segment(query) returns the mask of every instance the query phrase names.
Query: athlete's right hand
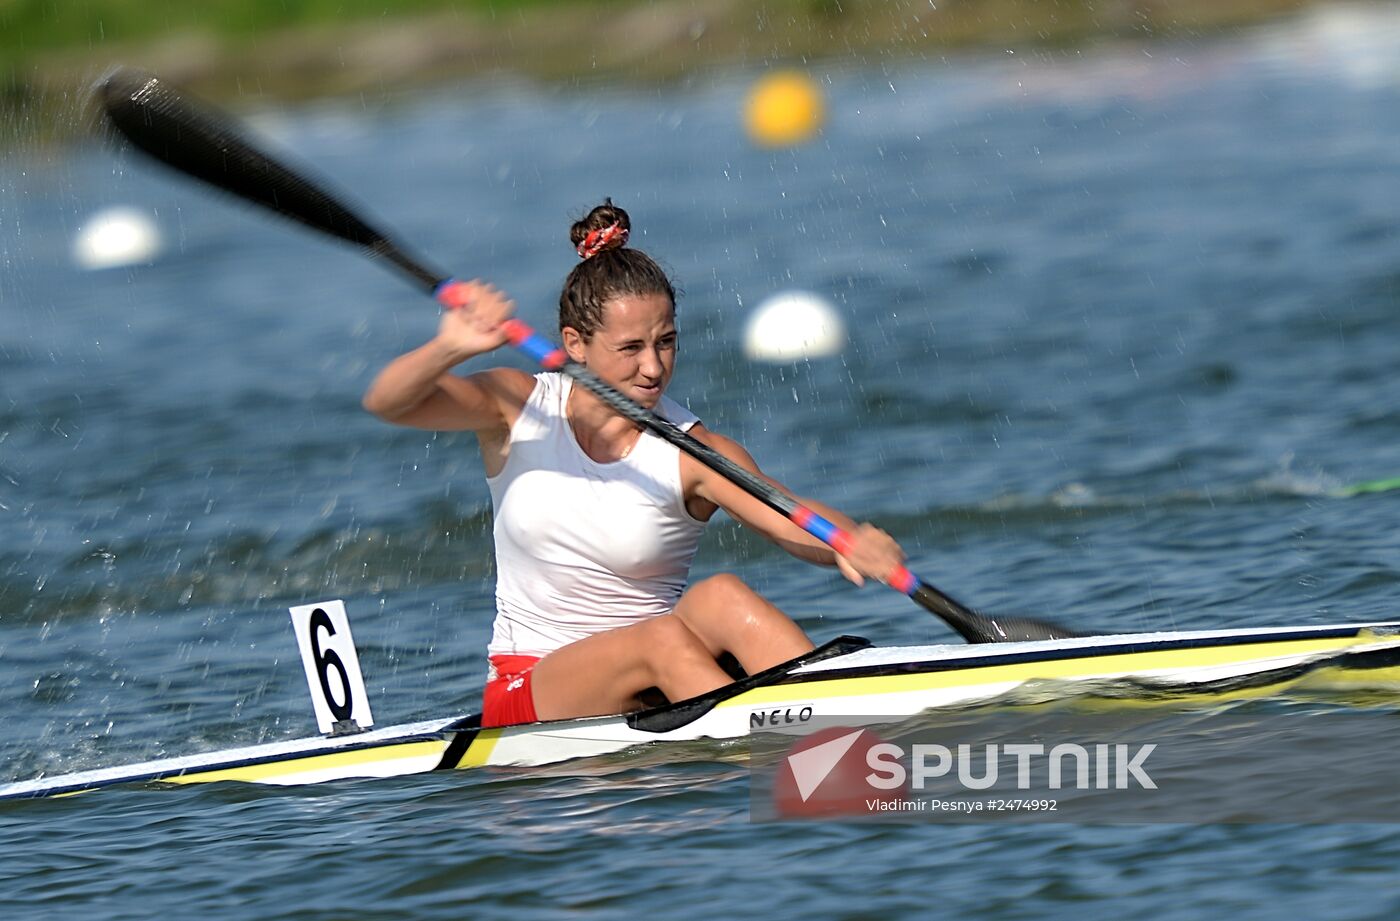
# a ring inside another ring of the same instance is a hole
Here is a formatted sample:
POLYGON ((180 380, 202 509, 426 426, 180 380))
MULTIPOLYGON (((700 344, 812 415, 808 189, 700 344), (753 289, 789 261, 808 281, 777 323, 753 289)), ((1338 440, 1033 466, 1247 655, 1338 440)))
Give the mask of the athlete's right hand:
POLYGON ((503 292, 491 284, 477 280, 455 283, 439 297, 446 307, 442 316, 437 337, 438 343, 464 359, 494 350, 509 341, 501 325, 514 313, 514 302, 503 292))
POLYGON ((897 569, 903 566, 905 559, 905 552, 888 533, 869 523, 860 523, 848 532, 852 540, 846 554, 837 554, 836 563, 842 575, 857 586, 863 585, 865 577, 875 578, 883 582, 887 581, 897 569))

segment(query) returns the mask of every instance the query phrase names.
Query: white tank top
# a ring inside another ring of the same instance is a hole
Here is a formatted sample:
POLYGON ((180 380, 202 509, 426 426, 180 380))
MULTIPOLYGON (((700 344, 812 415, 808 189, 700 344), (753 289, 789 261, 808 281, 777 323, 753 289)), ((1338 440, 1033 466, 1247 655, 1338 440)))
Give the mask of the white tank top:
MULTIPOLYGON (((536 374, 536 384, 511 431, 507 462, 500 473, 487 479, 494 505, 494 535, 497 570, 497 614, 488 653, 543 656, 583 637, 671 612, 686 587, 689 569, 706 523, 689 516, 681 489, 679 450, 645 430, 625 459, 609 463, 596 463, 580 447, 564 413, 573 382, 558 372, 536 374)), ((664 395, 655 412, 686 431, 700 420, 664 395)))

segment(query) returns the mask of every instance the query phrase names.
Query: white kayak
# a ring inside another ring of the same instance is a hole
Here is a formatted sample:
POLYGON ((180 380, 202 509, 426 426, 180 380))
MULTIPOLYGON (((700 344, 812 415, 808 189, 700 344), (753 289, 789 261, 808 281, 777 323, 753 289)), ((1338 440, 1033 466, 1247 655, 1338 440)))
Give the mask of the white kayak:
POLYGON ((289 785, 489 766, 535 766, 612 753, 662 742, 741 738, 753 730, 797 726, 817 718, 878 717, 894 722, 929 710, 989 701, 1034 682, 1053 695, 1074 696, 1092 682, 1128 682, 1148 693, 1211 695, 1286 685, 1322 671, 1346 683, 1376 685, 1400 682, 1400 622, 1130 634, 1000 644, 879 647, 857 637, 840 637, 798 659, 734 683, 702 697, 624 715, 541 722, 484 730, 474 715, 238 748, 1 784, 0 800, 71 794, 119 784, 158 782, 177 784, 231 781, 289 785))

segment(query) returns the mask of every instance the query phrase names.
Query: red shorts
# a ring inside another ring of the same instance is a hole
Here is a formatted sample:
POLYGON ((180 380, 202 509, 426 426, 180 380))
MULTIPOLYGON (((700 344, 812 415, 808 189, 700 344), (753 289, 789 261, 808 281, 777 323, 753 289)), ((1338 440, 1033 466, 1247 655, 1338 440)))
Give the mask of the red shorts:
POLYGON ((532 668, 540 661, 540 657, 524 655, 493 655, 488 658, 495 676, 487 681, 483 693, 482 727, 506 726, 537 721, 531 687, 532 668))

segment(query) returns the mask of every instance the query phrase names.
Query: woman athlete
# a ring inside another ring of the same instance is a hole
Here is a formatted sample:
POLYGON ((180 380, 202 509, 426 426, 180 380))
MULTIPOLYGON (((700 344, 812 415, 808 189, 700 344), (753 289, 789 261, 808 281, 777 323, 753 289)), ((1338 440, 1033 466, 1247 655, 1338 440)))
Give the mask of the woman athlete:
MULTIPOLYGON (((491 285, 475 281, 459 287, 461 305, 444 313, 434 339, 388 364, 363 398, 365 408, 390 423, 433 430, 475 431, 493 501, 498 600, 483 705, 483 726, 627 712, 643 705, 638 696, 655 687, 673 702, 704 694, 731 681, 716 659, 727 653, 751 674, 812 650, 811 641, 793 621, 732 574, 720 574, 687 587, 689 568, 705 524, 720 508, 797 557, 818 565, 835 565, 853 583, 885 578, 903 563, 904 553, 889 535, 809 500, 799 500, 855 536, 849 555, 841 556, 709 468, 611 410, 565 375, 498 368, 458 377, 451 368, 507 343, 501 325, 513 313, 513 302, 491 285)), ((608 200, 571 228, 571 239, 582 260, 570 273, 560 297, 559 327, 566 353, 608 384, 749 471, 763 474, 740 444, 704 427, 694 415, 665 396, 677 353, 674 288, 660 267, 643 252, 626 247, 630 217, 608 200)))

